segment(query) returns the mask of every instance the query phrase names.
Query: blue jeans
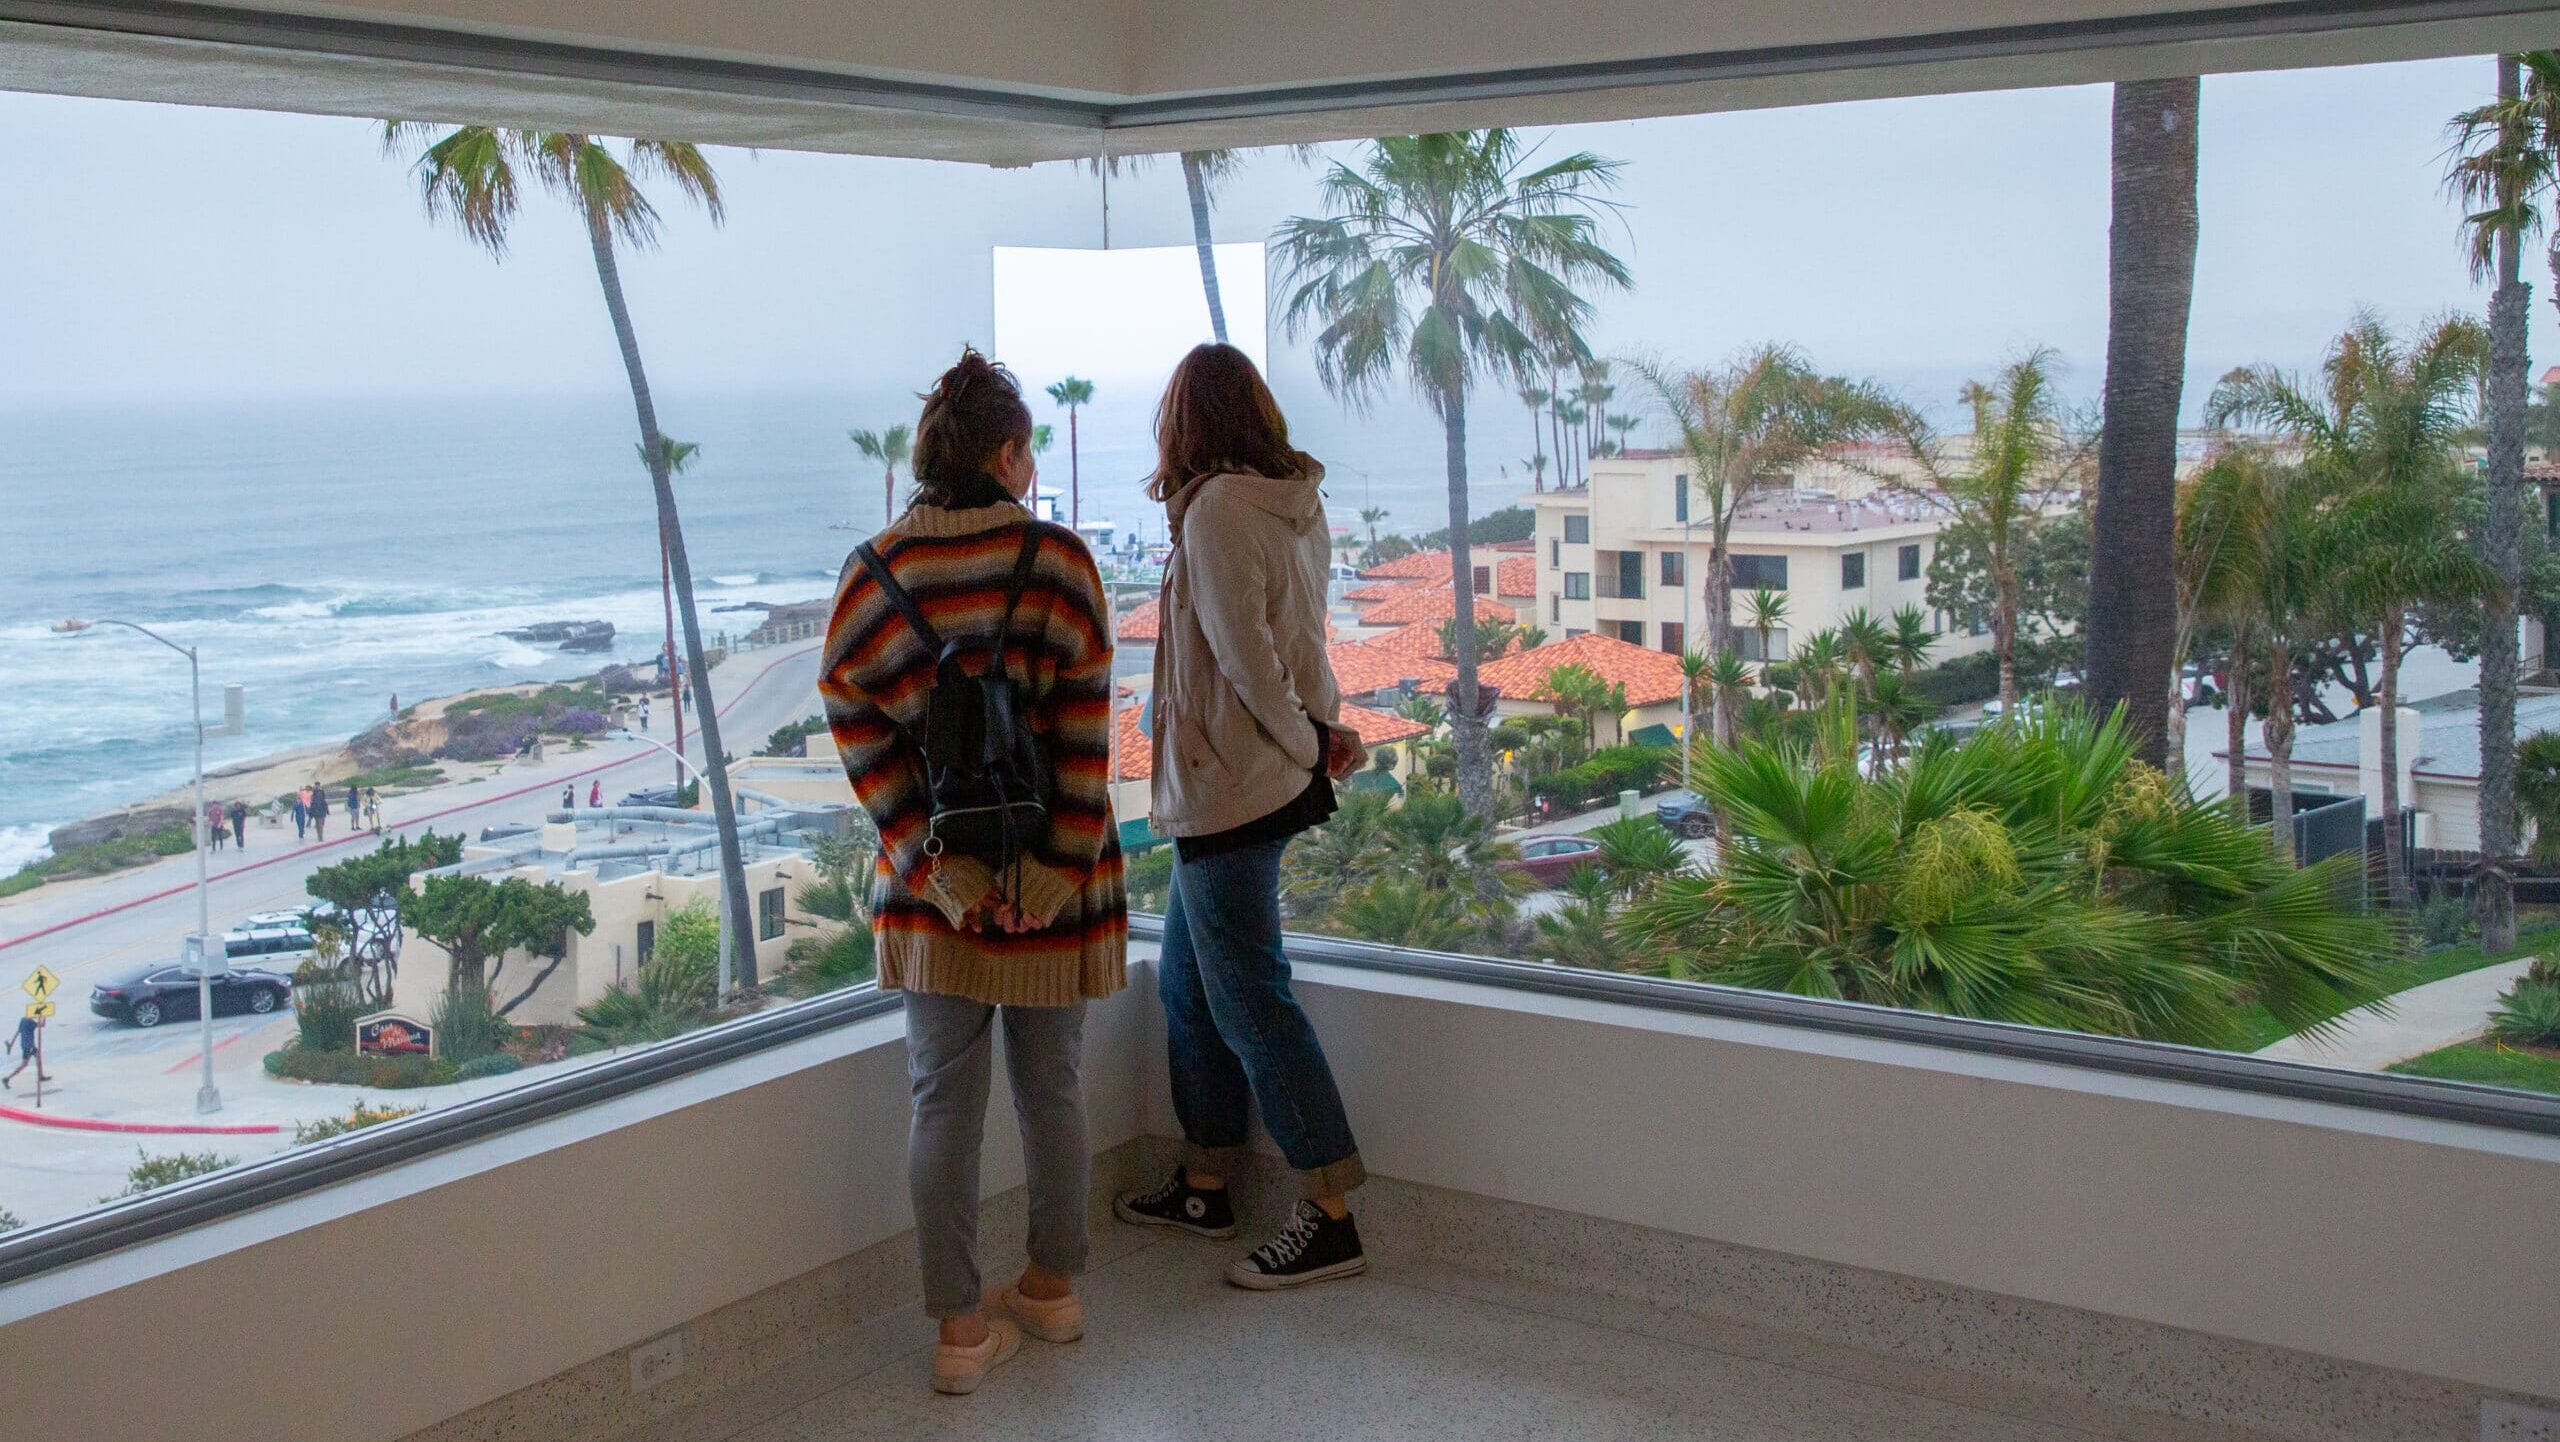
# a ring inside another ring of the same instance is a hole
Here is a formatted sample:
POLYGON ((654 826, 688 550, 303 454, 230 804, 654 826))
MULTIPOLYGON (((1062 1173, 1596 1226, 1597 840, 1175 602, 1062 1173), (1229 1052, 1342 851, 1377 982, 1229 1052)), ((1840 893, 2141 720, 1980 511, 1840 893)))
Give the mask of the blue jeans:
POLYGON ((1186 1139, 1185 1164, 1197 1171, 1228 1175, 1240 1157, 1250 1129, 1248 1102, 1258 1103, 1265 1126, 1311 1195, 1339 1195, 1366 1179, 1336 1083, 1310 1022, 1290 989, 1290 967, 1282 948, 1278 894, 1279 864, 1286 842, 1280 839, 1188 862, 1177 859, 1167 906, 1158 983, 1167 1023, 1173 1102, 1186 1139))

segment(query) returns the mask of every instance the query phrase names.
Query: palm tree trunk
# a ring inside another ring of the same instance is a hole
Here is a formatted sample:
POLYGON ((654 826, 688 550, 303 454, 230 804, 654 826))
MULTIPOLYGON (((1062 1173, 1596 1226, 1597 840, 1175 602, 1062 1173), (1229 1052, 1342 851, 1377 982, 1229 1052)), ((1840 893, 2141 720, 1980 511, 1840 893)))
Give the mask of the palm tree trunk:
POLYGON ((1229 341, 1214 256, 1210 221, 1211 211, 1204 178, 1195 152, 1184 152, 1180 157, 1193 223, 1196 248, 1208 310, 1215 340, 1222 344, 1229 341))
POLYGON ((1078 423, 1080 407, 1070 406, 1071 474, 1070 515, 1070 529, 1080 526, 1080 433, 1078 423))
POLYGON ((2092 715, 2123 705, 2139 758, 2165 769, 2170 759, 2164 671, 2174 680, 2175 588, 2161 583, 2173 565, 2177 428, 2197 245, 2197 132, 2199 81, 2189 78, 2117 83, 2113 109, 2108 345, 2096 490, 2084 689, 2092 715))
POLYGON ((1459 794, 1468 816, 1490 818, 1493 804, 1488 737, 1477 699, 1478 644, 1475 629, 1469 525, 1471 510, 1465 444, 1465 394, 1462 390, 1442 398, 1446 460, 1451 565, 1454 593, 1462 605, 1453 631, 1455 676, 1451 682, 1449 719, 1455 744, 1459 794))
MULTIPOLYGON (((2480 867, 2473 906, 2484 953, 2506 950, 2515 944, 2515 923, 2511 865, 2517 841, 2514 721, 2518 668, 2514 591, 2521 578, 2519 539, 2526 523, 2523 500, 2523 429, 2528 387, 2526 323, 2530 292, 2520 279, 2520 239, 2511 226, 2495 236, 2496 286, 2489 305, 2490 350, 2487 392, 2486 522, 2482 541, 2484 558, 2504 584, 2487 599, 2480 662, 2480 867)), ((2519 63, 2513 54, 2498 57, 2498 90, 2501 101, 2512 103, 2519 90, 2519 63)))
POLYGON ((601 211, 588 206, 586 220, 595 264, 631 388, 644 456, 648 462, 662 542, 683 627, 686 668, 690 674, 705 759, 701 771, 708 783, 720 846, 724 897, 734 960, 731 980, 739 988, 756 986, 755 917, 745 878, 736 820, 708 666, 705 659, 690 569, 672 483, 670 464, 621 284, 608 220, 601 211))
POLYGON ((2270 787, 2272 799, 2271 832, 2277 854, 2289 863, 2295 860, 2292 830, 2293 802, 2291 755, 2295 727, 2292 715, 2292 658, 2287 646, 2279 642, 2270 645, 2268 657, 2269 677, 2267 716, 2263 729, 2270 760, 2270 787))
MULTIPOLYGON (((1713 520, 1703 605, 1707 628, 1707 654, 1711 662, 1732 649, 1731 586, 1731 556, 1729 548, 1729 515, 1719 515, 1713 520)), ((1719 748, 1732 746, 1735 718, 1720 686, 1715 691, 1712 713, 1711 734, 1719 748)), ((1763 675, 1769 662, 1767 628, 1760 628, 1763 675)))
POLYGON ((2386 903, 2396 909, 2404 907, 2408 900, 2405 858, 2400 820, 2402 800, 2399 793, 2397 718, 2403 623, 2403 609, 2396 604, 2385 608, 2381 641, 2381 712, 2379 720, 2380 804, 2382 819, 2386 903))
POLYGON ((895 523, 896 515, 894 500, 894 465, 884 469, 884 527, 895 523))
POLYGON ((2246 725, 2250 709, 2250 695, 2248 677, 2248 648, 2243 634, 2235 633, 2227 662, 2226 709, 2226 793, 2236 823, 2245 826, 2249 820, 2245 743, 2246 725))
MULTIPOLYGON (((675 663, 676 634, 670 561, 668 550, 662 539, 662 604, 665 609, 665 648, 663 654, 666 660, 675 746, 680 757, 684 746, 684 717, 681 684, 677 674, 680 669, 675 663)), ((680 760, 676 764, 675 784, 680 791, 685 781, 683 765, 680 760)))
POLYGON ((1993 634, 1998 665, 1999 695, 2004 716, 2015 718, 2018 704, 2015 646, 2018 585, 2014 571, 2004 555, 1995 555, 1992 564, 1994 589, 1993 634))

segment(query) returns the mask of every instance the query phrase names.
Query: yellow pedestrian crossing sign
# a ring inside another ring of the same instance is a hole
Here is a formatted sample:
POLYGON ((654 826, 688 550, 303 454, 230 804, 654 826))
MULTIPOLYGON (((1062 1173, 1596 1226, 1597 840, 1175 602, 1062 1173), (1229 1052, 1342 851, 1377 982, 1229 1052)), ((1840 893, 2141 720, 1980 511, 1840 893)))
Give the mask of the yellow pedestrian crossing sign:
POLYGON ((37 1001, 26 1005, 25 1014, 28 1018, 36 1020, 46 1020, 55 1015, 55 1005, 50 1001, 37 1001))
MULTIPOLYGON (((59 987, 59 977, 48 968, 40 965, 22 982, 22 990, 39 1004, 46 1003, 59 987)), ((45 1014, 50 1015, 49 1006, 45 1014)))

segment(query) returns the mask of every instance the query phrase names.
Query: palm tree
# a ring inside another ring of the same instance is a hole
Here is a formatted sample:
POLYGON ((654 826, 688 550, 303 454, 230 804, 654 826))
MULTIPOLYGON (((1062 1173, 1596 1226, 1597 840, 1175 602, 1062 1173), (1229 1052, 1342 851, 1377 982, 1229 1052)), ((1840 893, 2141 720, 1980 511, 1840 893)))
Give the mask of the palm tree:
POLYGON ((2554 175, 2553 150, 2537 142, 2521 82, 2521 61, 2512 54, 2497 57, 2497 101, 2455 118, 2459 152, 2450 181, 2467 206, 2468 252, 2474 279, 2494 278, 2489 307, 2490 342, 2485 391, 2488 441, 2483 557, 2501 584, 2486 606, 2480 664, 2480 812, 2481 866, 2473 899, 2483 951, 2509 950, 2516 940, 2511 862, 2517 843, 2514 718, 2518 665, 2514 599, 2522 578, 2520 539, 2526 520, 2523 493, 2523 425, 2528 405, 2526 314, 2530 294, 2520 279, 2520 240, 2541 223, 2531 199, 2554 175))
POLYGON ((2157 767, 2167 763, 2167 683, 2177 673, 2175 597, 2160 579, 2172 572, 2176 524, 2176 446, 2199 225, 2196 195, 2200 85, 2195 77, 2119 82, 2114 89, 2111 141, 2112 203, 2109 267, 2109 327, 2098 455, 2084 689, 2092 707, 2126 706, 2140 758, 2157 767))
POLYGON ((906 463, 911 456, 911 429, 906 423, 898 423, 879 432, 863 429, 848 431, 848 437, 859 453, 884 466, 884 525, 895 521, 894 486, 898 467, 906 463))
POLYGON ((2369 311, 2333 342, 2324 360, 2322 394, 2315 396, 2291 378, 2263 366, 2235 373, 2215 394, 2233 416, 2267 426, 2300 446, 2303 465, 2326 471, 2338 493, 2336 526, 2356 543, 2341 547, 2341 569, 2332 580, 2335 598, 2347 611, 2342 630, 2376 626, 2381 649, 2380 758, 2387 898, 2396 906, 2408 899, 2399 827, 2398 732, 2399 676, 2409 610, 2420 603, 2472 601, 2495 590, 2495 576, 2470 556, 2452 522, 2463 477, 2453 447, 2466 424, 2486 348, 2486 336, 2473 320, 2448 319, 2406 347, 2369 311))
POLYGON ((1080 441, 1078 419, 1081 407, 1092 402, 1096 388, 1092 381, 1070 376, 1048 387, 1046 392, 1053 402, 1068 409, 1070 418, 1070 527, 1080 525, 1080 441))
POLYGON ((1875 723, 1879 760, 1890 763, 1902 760, 1912 735, 1935 714, 1936 708, 1902 673, 1887 672, 1874 676, 1862 708, 1875 723))
POLYGON ((1984 556, 1993 595, 1992 629, 1999 670, 1999 695, 2004 713, 2014 713, 2018 699, 2016 655, 2020 586, 2015 559, 2051 498, 2077 477, 2084 455, 2064 432, 2060 403, 2050 387, 2057 356, 2051 349, 2036 348, 2005 367, 1995 386, 1969 382, 1961 394, 1974 419, 1972 443, 1960 469, 1951 463, 1943 446, 1913 411, 1901 413, 1902 440, 1958 526, 1971 531, 1984 556))
MULTIPOLYGON (((1721 368, 1675 373, 1648 361, 1633 365, 1673 424, 1680 448, 1688 454, 1693 492, 1705 503, 1710 536, 1706 591, 1707 649, 1712 655, 1733 649, 1731 531, 1740 513, 1767 488, 1788 484, 1793 467, 1833 444, 1880 432, 1892 424, 1896 407, 1873 386, 1819 374, 1794 350, 1770 343, 1747 353, 1721 368)), ((1732 718, 1720 704, 1713 719, 1712 733, 1719 746, 1733 740, 1732 718)), ((1765 661, 1767 627, 1761 627, 1765 661)))
POLYGON ((1576 387, 1575 398, 1583 409, 1587 426, 1579 442, 1582 455, 1593 457, 1605 454, 1602 440, 1607 420, 1607 405, 1615 397, 1616 388, 1610 381, 1611 366, 1606 360, 1593 359, 1579 364, 1580 384, 1576 387))
POLYGON ((2092 720, 2058 707, 2044 719, 1984 729, 1961 742, 1940 733, 1920 742, 1906 764, 1867 778, 1850 761, 1754 742, 1706 755, 1703 793, 1735 832, 1704 877, 1670 879, 1619 917, 1625 948, 1668 974, 1763 989, 2113 1035, 2210 1045, 2235 1043, 2259 1008, 2296 1030, 2316 1029, 2375 997, 2395 949, 2387 923, 2355 903, 2350 856, 2292 870, 2221 809, 2196 803, 2134 759, 2122 719, 2092 720))
POLYGON ((1367 540, 1363 558, 1367 564, 1375 564, 1378 545, 1377 524, 1389 518, 1389 512, 1386 508, 1370 507, 1360 510, 1360 519, 1366 530, 1367 540))
POLYGON ((1906 604, 1893 612, 1890 653, 1901 675, 1908 679, 1925 665, 1938 637, 1919 607, 1906 604))
POLYGON ((733 802, 672 480, 674 459, 661 431, 618 270, 617 242, 643 249, 655 243, 660 217, 640 185, 644 176, 660 177, 719 222, 724 213, 716 174, 697 147, 682 142, 634 140, 620 156, 598 137, 571 132, 527 131, 468 124, 435 136, 441 126, 392 120, 384 128, 385 153, 397 155, 424 141, 414 164, 428 215, 455 220, 467 236, 503 260, 526 176, 580 213, 634 403, 642 458, 647 467, 683 632, 721 853, 725 909, 733 921, 735 985, 757 983, 751 900, 746 889, 733 802))
POLYGON ((1759 661, 1765 665, 1780 659, 1772 651, 1773 633, 1784 626, 1788 618, 1789 601, 1786 593, 1759 586, 1746 596, 1747 626, 1756 633, 1759 646, 1759 661))
POLYGON ((1856 669, 1862 685, 1872 688, 1882 667, 1892 663, 1895 655, 1896 636, 1892 628, 1863 607, 1857 607, 1844 614, 1838 629, 1845 659, 1856 669))
MULTIPOLYGON (((684 710, 681 687, 673 660, 677 653, 677 632, 669 550, 662 534, 661 539, 662 578, 662 603, 665 619, 665 635, 661 655, 668 663, 665 668, 669 689, 670 710, 675 747, 680 756, 684 748, 684 710)), ((659 442, 670 475, 680 475, 689 471, 699 452, 698 445, 661 436, 659 442)), ((676 768, 675 783, 680 791, 685 781, 684 766, 680 761, 676 768)), ((649 462, 645 448, 635 446, 645 467, 649 462)))
POLYGON ((1693 873, 1691 858, 1680 842, 1657 818, 1647 816, 1614 820, 1592 829, 1588 834, 1599 845, 1595 863, 1622 899, 1638 900, 1653 894, 1666 880, 1693 873))
POLYGON ((1551 400, 1551 392, 1530 379, 1524 379, 1519 388, 1520 399, 1531 414, 1533 425, 1533 449, 1531 461, 1536 490, 1543 490, 1543 472, 1546 459, 1542 418, 1551 400))
POLYGON ((1583 722, 1590 746, 1599 747, 1598 722, 1605 717, 1615 722, 1622 718, 1629 704, 1624 682, 1610 683, 1589 667, 1578 662, 1554 666, 1546 676, 1541 689, 1563 714, 1575 716, 1583 722))
POLYGON ((2536 826, 2533 854, 2546 862, 2560 860, 2560 732, 2537 731, 2519 743, 2517 788, 2520 812, 2536 826))
MULTIPOLYGON (((1473 615, 1465 420, 1469 395, 1481 375, 1523 380, 1559 351, 1587 352, 1581 332, 1592 310, 1585 289, 1628 285, 1628 269, 1601 242, 1597 229, 1619 166, 1583 151, 1535 166, 1511 130, 1494 130, 1381 139, 1368 145, 1358 166, 1334 164, 1322 184, 1329 214, 1286 221, 1275 234, 1285 280, 1284 328, 1293 337, 1312 331, 1318 374, 1330 391, 1363 405, 1401 370, 1444 425, 1452 585, 1473 615)), ((1451 692, 1459 791, 1471 815, 1490 816, 1493 794, 1472 633, 1461 631, 1451 692)))
POLYGON ((1619 970, 1621 953, 1611 933, 1618 894, 1617 884, 1597 866, 1586 864, 1576 867, 1564 880, 1565 902, 1534 919, 1545 959, 1566 966, 1596 970, 1619 970))

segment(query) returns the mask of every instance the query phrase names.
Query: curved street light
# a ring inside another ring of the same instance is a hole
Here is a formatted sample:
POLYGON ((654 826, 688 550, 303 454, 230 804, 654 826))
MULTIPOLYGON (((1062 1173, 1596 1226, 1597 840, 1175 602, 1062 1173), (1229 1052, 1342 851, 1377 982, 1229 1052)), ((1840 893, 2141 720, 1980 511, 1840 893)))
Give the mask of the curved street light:
POLYGON ((181 645, 140 624, 113 618, 68 618, 52 628, 59 634, 76 634, 104 624, 132 630, 187 658, 190 668, 194 739, 193 815, 191 829, 196 853, 198 924, 193 940, 196 952, 202 1073, 196 1108, 201 1115, 221 1110, 221 1098, 213 1078, 212 1000, 210 983, 214 964, 221 954, 210 932, 207 855, 209 846, 204 797, 204 724, 202 719, 200 666, 197 649, 181 645))

